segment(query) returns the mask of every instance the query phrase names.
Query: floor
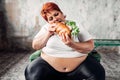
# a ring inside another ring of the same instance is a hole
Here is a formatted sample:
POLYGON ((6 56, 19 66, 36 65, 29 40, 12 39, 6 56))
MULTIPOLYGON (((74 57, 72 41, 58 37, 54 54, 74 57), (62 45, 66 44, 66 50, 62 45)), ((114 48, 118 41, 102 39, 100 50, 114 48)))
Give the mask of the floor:
POLYGON ((24 75, 24 70, 26 66, 29 62, 28 58, 31 53, 32 52, 28 52, 24 51, 25 52, 0 52, 0 80, 25 80, 24 75))
MULTIPOLYGON (((32 50, 31 52, 25 51, 10 52, 9 52, 4 51, 0 52, 0 80, 25 80, 24 75, 24 70, 26 66, 29 62, 29 58, 28 60, 29 56, 32 54, 32 50)), ((106 71, 108 75, 107 74, 106 80, 120 80, 120 78, 118 78, 114 76, 111 77, 110 75, 114 73, 110 73, 110 71, 111 70, 107 69, 106 64, 109 64, 107 63, 102 65, 106 68, 107 71, 106 71)), ((106 61, 106 59, 104 59, 104 56, 106 58, 104 55, 103 57, 103 61, 106 61)), ((119 74, 115 75, 117 76, 118 75, 119 77, 119 74)), ((108 61, 106 62, 110 62, 112 61, 108 61)))

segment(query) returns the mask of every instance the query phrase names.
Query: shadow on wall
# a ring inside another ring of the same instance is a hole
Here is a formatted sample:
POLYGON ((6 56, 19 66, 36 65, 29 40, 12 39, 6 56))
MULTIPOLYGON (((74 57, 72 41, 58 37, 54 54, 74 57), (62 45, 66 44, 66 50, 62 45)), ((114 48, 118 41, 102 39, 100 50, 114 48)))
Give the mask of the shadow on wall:
POLYGON ((3 51, 4 50, 9 51, 24 50, 24 49, 21 45, 21 43, 16 40, 13 36, 13 35, 15 31, 13 26, 9 21, 6 13, 5 4, 5 0, 0 0, 0 52, 2 50, 3 51))
POLYGON ((0 11, 0 26, 1 24, 0 29, 0 42, 1 46, 0 44, 0 49, 6 49, 8 46, 7 31, 7 25, 6 21, 5 17, 6 19, 5 12, 5 1, 4 0, 0 0, 0 6, 1 4, 0 11))

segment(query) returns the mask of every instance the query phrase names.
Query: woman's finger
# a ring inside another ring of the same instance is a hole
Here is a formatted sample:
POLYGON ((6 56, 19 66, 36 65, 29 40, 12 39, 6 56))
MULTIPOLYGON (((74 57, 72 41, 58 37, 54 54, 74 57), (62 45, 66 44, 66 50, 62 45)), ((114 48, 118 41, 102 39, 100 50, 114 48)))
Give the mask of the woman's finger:
POLYGON ((69 41, 70 39, 69 35, 66 33, 65 34, 66 40, 69 41))

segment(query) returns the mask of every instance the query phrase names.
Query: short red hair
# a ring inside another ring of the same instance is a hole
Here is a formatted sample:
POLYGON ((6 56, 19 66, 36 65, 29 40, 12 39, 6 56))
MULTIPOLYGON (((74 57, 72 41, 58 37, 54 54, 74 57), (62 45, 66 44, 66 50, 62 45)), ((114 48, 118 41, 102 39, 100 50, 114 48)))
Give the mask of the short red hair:
POLYGON ((58 5, 52 2, 48 2, 44 4, 43 4, 41 12, 41 16, 47 21, 48 21, 46 14, 50 12, 48 11, 56 10, 61 12, 62 14, 62 12, 58 6, 58 5))

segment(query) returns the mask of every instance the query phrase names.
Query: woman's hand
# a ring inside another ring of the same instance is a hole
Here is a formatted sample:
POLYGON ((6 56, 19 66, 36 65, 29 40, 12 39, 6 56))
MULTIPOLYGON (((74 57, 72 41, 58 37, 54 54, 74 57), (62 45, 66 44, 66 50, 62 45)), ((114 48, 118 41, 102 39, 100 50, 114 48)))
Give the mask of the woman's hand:
POLYGON ((56 29, 56 28, 55 24, 51 24, 48 29, 48 33, 50 36, 54 35, 54 33, 56 29))
POLYGON ((62 32, 59 34, 63 42, 68 46, 81 53, 86 53, 84 54, 91 52, 89 51, 93 50, 94 46, 94 41, 92 39, 87 41, 81 42, 74 42, 72 38, 69 37, 67 33, 62 32))
POLYGON ((65 32, 63 31, 64 32, 60 31, 59 34, 59 35, 61 39, 65 44, 69 46, 74 42, 72 38, 65 32))

